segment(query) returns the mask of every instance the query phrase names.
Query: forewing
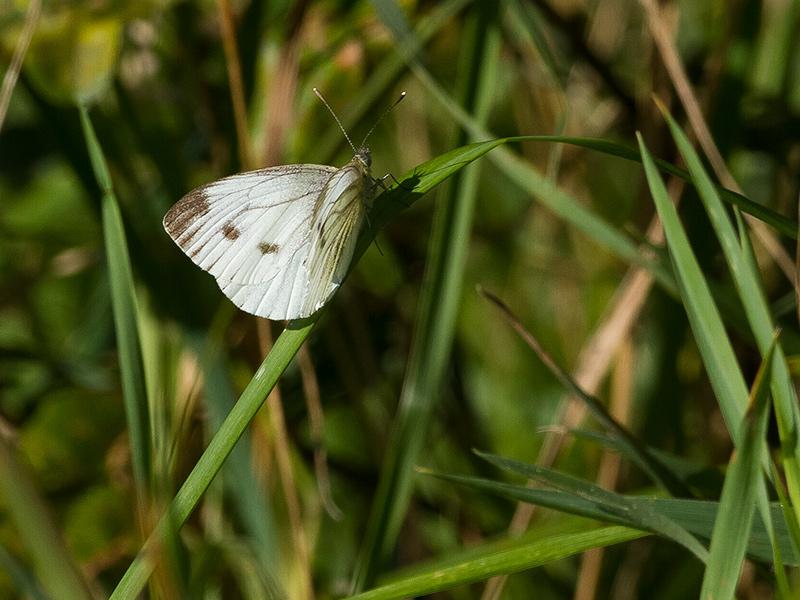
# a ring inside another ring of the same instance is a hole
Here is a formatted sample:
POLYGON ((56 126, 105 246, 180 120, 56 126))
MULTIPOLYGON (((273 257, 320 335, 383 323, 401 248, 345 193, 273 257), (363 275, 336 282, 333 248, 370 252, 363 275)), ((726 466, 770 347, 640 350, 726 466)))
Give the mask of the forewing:
POLYGON ((368 173, 352 162, 335 173, 325 191, 318 200, 307 261, 309 285, 303 307, 304 316, 311 314, 325 304, 341 283, 349 268, 365 212, 365 192, 368 173))
POLYGON ((310 249, 312 229, 316 207, 324 189, 338 168, 318 165, 289 165, 258 170, 225 178, 199 188, 188 194, 172 207, 164 218, 164 228, 182 250, 199 266, 213 275, 226 295, 243 310, 273 319, 294 318, 290 313, 299 310, 308 284, 307 272, 304 266, 310 249))

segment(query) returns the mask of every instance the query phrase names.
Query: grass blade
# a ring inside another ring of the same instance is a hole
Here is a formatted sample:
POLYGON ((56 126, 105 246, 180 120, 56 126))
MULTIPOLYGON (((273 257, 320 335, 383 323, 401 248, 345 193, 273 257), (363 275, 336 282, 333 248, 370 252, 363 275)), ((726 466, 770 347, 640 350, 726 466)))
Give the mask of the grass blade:
POLYGON ((617 446, 623 454, 642 467, 651 479, 675 496, 691 496, 691 492, 675 474, 654 455, 623 425, 618 422, 598 399, 585 392, 553 359, 544 349, 537 339, 528 331, 505 303, 492 293, 481 288, 477 291, 496 306, 506 320, 562 385, 570 393, 581 400, 587 408, 594 416, 613 436, 617 446))
POLYGON ((595 548, 603 547, 636 539, 643 536, 642 532, 622 527, 608 527, 575 533, 556 534, 536 540, 513 544, 510 548, 496 548, 488 543, 485 551, 472 551, 468 560, 445 567, 436 566, 351 597, 350 600, 386 600, 421 596, 490 578, 497 575, 510 574, 539 566, 595 548))
POLYGON ((106 162, 89 117, 87 108, 83 105, 80 109, 81 122, 93 169, 99 186, 103 193, 102 206, 102 217, 105 246, 122 383, 123 396, 128 427, 134 477, 140 509, 144 508, 150 473, 150 458, 149 416, 144 369, 142 360, 137 305, 132 270, 122 218, 106 162))
MULTIPOLYGON (((668 196, 650 155, 639 135, 640 147, 644 166, 651 192, 663 224, 670 254, 681 286, 684 302, 692 329, 729 432, 738 449, 742 441, 740 426, 744 417, 747 394, 744 388, 744 380, 707 285, 681 225, 675 208, 668 196)), ((759 494, 758 505, 765 521, 769 521, 766 487, 762 484, 759 494)), ((733 238, 736 245, 734 270, 740 268, 747 272, 749 261, 738 252, 738 239, 733 238)), ((747 298, 746 309, 750 321, 759 304, 754 298, 747 298)), ((788 464, 787 477, 795 464, 794 455, 784 456, 784 465, 788 464)), ((730 252, 730 237, 726 235, 721 241, 726 252, 730 252)), ((751 291, 761 294, 756 281, 749 282, 751 291)), ((701 197, 709 193, 701 178, 697 184, 703 187, 701 197)), ((741 284, 742 273, 736 273, 737 287, 741 284)), ((776 359, 781 349, 776 345, 776 359)), ((712 217, 713 224, 717 217, 712 217)))
MULTIPOLYGON (((627 510, 618 510, 624 506, 646 513, 657 513, 672 521, 693 535, 705 541, 710 539, 719 506, 717 502, 681 499, 623 496, 606 490, 596 493, 580 495, 559 490, 535 488, 481 478, 432 472, 420 468, 420 471, 441 479, 516 501, 526 502, 555 510, 610 523, 639 528, 644 526, 630 517, 627 510)), ((747 551, 749 557, 769 564, 773 558, 770 536, 760 516, 756 515, 750 535, 747 551)), ((769 515, 775 526, 776 540, 785 559, 784 564, 798 565, 798 555, 794 552, 790 535, 779 504, 774 503, 769 506, 769 515)), ((573 479, 576 486, 592 486, 592 483, 573 479)), ((560 472, 557 476, 562 479, 567 476, 560 472)))
POLYGON ((762 476, 761 468, 765 447, 768 411, 768 382, 772 366, 775 346, 774 341, 757 374, 751 393, 750 405, 742 427, 742 442, 732 456, 723 487, 719 509, 712 534, 709 559, 702 585, 700 597, 719 599, 733 598, 745 555, 758 496, 759 483, 762 476))
POLYGON ((798 439, 798 424, 800 420, 797 404, 797 397, 782 347, 773 340, 775 328, 754 262, 748 240, 740 238, 699 158, 688 139, 671 116, 662 108, 663 113, 678 147, 687 165, 722 248, 757 345, 764 359, 774 344, 774 357, 771 371, 771 388, 782 449, 782 458, 787 480, 789 494, 796 512, 800 510, 800 443, 798 439))
POLYGON ((3 483, 2 492, 5 508, 15 523, 21 539, 29 549, 37 575, 45 593, 52 598, 62 598, 66 600, 88 600, 92 597, 77 565, 67 548, 43 500, 36 489, 34 484, 15 451, 4 437, 0 436, 0 479, 3 483))
POLYGON ((621 495, 604 489, 590 482, 560 472, 477 451, 478 456, 504 470, 521 475, 529 479, 536 480, 588 501, 602 511, 628 521, 633 526, 660 534, 687 548, 701 561, 706 562, 708 558, 708 551, 694 536, 681 525, 669 517, 649 506, 633 502, 621 495))
POLYGON ((639 139, 640 149, 649 187, 663 225, 669 251, 680 286, 681 294, 690 324, 723 416, 734 441, 737 445, 741 439, 738 430, 746 409, 748 394, 746 385, 717 308, 674 206, 669 197, 652 158, 640 136, 639 139))
MULTIPOLYGON (((793 239, 798 239, 798 223, 791 219, 743 195, 717 184, 711 184, 722 200, 759 219, 768 224, 784 235, 793 239)), ((549 135, 543 135, 529 141, 538 142, 561 143, 588 149, 634 162, 642 162, 641 154, 637 150, 626 145, 603 139, 595 138, 549 135)), ((662 159, 654 158, 654 162, 660 171, 679 178, 690 183, 695 183, 692 174, 688 171, 662 159)))
MULTIPOLYGON (((662 288, 674 296, 679 294, 673 275, 668 267, 660 261, 643 255, 638 245, 614 226, 558 187, 554 182, 507 149, 501 149, 491 155, 491 160, 513 181, 523 190, 533 195, 539 203, 589 238, 627 263, 646 268, 662 288)), ((473 117, 463 110, 421 65, 410 62, 409 67, 436 101, 475 137, 493 137, 473 117)), ((534 141, 541 136, 518 136, 514 138, 506 138, 507 141, 534 141)))

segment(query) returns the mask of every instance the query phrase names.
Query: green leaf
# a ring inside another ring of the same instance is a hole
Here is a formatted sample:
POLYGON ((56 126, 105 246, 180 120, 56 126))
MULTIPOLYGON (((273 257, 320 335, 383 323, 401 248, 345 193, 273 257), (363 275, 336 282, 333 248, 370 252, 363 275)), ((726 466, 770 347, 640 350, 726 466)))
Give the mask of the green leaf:
POLYGON ((742 428, 742 444, 733 452, 723 487, 719 509, 712 533, 709 558, 702 585, 700 598, 719 599, 733 598, 746 551, 752 523, 755 512, 762 475, 761 467, 766 446, 766 435, 768 411, 768 381, 773 362, 775 342, 771 347, 757 374, 751 393, 751 400, 742 428))
POLYGON ((641 467, 653 481, 675 496, 688 496, 692 493, 677 476, 654 454, 623 425, 616 420, 598 399, 584 391, 562 367, 549 355, 531 332, 527 330, 507 305, 498 297, 489 291, 479 288, 479 293, 495 305, 506 320, 525 342, 537 355, 540 360, 569 393, 581 400, 587 409, 595 418, 602 425, 614 436, 615 443, 622 453, 641 467))
MULTIPOLYGON (((3 505, 16 526, 19 538, 29 550, 38 577, 45 592, 52 598, 62 598, 66 600, 90 600, 92 596, 77 564, 67 548, 46 504, 37 490, 29 474, 21 462, 17 452, 4 437, 0 435, 0 479, 3 483, 2 489, 3 505)), ((23 575, 17 571, 12 573, 18 579, 23 575)), ((34 583, 27 578, 32 590, 36 588, 34 583)))
POLYGON ((653 509, 649 506, 630 501, 623 496, 606 490, 590 482, 560 472, 481 452, 476 452, 479 456, 502 469, 525 476, 530 479, 541 481, 561 490, 587 500, 603 511, 626 520, 633 526, 660 534, 682 545, 689 550, 703 562, 707 561, 708 553, 704 546, 685 528, 669 517, 653 509))
MULTIPOLYGON (((798 239, 798 223, 794 220, 787 217, 741 194, 718 185, 711 183, 714 189, 721 199, 768 224, 781 233, 793 239, 798 239)), ((628 146, 603 139, 565 136, 536 136, 529 141, 542 142, 562 143, 585 148, 602 153, 635 162, 642 162, 642 156, 637 150, 628 146)), ((662 159, 654 158, 654 162, 660 171, 677 177, 687 182, 696 184, 692 174, 688 171, 662 159)))
POLYGON ((738 430, 746 409, 748 394, 745 382, 726 332, 719 312, 713 300, 706 280, 695 257, 674 205, 669 197, 652 158, 639 136, 640 149, 649 187, 663 225, 668 248, 681 291, 681 295, 693 333, 722 413, 734 442, 738 444, 741 439, 738 430))
MULTIPOLYGON (((704 541, 709 541, 719 506, 717 502, 682 499, 625 496, 604 490, 597 492, 593 483, 574 478, 567 486, 573 486, 579 493, 537 488, 474 477, 421 471, 441 479, 516 501, 531 503, 558 511, 611 523, 650 530, 642 525, 638 516, 631 516, 631 511, 643 514, 658 514, 704 541)), ((773 556, 769 534, 758 513, 753 523, 747 549, 748 557, 767 563, 772 561, 773 556)), ((785 558, 784 564, 799 565, 779 503, 772 503, 769 508, 770 519, 775 523, 776 539, 785 558)), ((546 474, 551 483, 558 481, 564 486, 564 473, 546 474)))
POLYGON ((642 536, 642 532, 622 527, 608 527, 573 533, 555 534, 532 541, 518 540, 500 547, 495 544, 487 544, 484 548, 473 549, 467 559, 444 567, 437 565, 414 573, 363 593, 351 596, 349 600, 382 600, 417 597, 487 579, 494 576, 514 573, 540 566, 595 548, 603 547, 636 539, 642 536))
MULTIPOLYGON (((477 137, 490 138, 494 136, 465 111, 461 109, 423 66, 411 64, 409 66, 433 97, 466 129, 477 137)), ((742 195, 722 187, 718 186, 718 190, 724 200, 734 205, 760 219, 785 235, 798 240, 798 223, 742 195)), ((627 146, 602 139, 565 136, 541 135, 537 136, 526 136, 525 141, 538 142, 564 143, 582 147, 632 161, 642 162, 641 154, 627 146)), ((493 161, 513 179, 517 181, 526 188, 525 180, 536 190, 542 185, 540 181, 541 176, 529 165, 517 163, 508 151, 500 151, 493 156, 493 161)), ((550 199, 545 195, 537 192, 540 201, 567 221, 582 230, 587 226, 586 233, 592 237, 591 231, 603 232, 603 227, 597 223, 591 223, 599 217, 587 217, 579 212, 573 216, 567 211, 558 210, 565 200, 570 204, 575 201, 565 194, 561 197, 550 199)), ((657 168, 687 181, 693 181, 687 171, 660 159, 654 159, 657 168)), ((619 239, 612 248, 624 248, 619 239)), ((665 284, 660 278, 662 274, 657 274, 660 284, 665 284)))
POLYGON ((115 328, 116 333, 124 402, 128 426, 134 476, 140 507, 144 508, 150 473, 150 458, 149 416, 145 377, 141 351, 138 313, 134 283, 129 253, 122 218, 104 156, 89 117, 87 107, 81 106, 80 112, 83 131, 96 179, 103 193, 102 206, 103 230, 115 328))
MULTIPOLYGON (((747 236, 740 237, 731 222, 730 218, 700 160, 688 139, 668 112, 662 109, 676 143, 686 163, 721 246, 751 329, 763 358, 774 343, 774 326, 747 236)), ((798 437, 798 424, 800 420, 797 397, 782 347, 778 342, 774 350, 774 358, 771 370, 771 387, 782 450, 781 456, 787 480, 789 494, 796 512, 800 511, 800 441, 798 437)))

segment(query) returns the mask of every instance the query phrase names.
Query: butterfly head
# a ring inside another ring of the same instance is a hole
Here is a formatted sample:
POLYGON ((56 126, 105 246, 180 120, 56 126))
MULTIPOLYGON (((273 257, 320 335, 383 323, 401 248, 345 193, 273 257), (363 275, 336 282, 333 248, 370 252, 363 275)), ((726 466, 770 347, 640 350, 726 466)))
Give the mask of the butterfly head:
POLYGON ((368 146, 362 145, 360 149, 356 153, 354 158, 359 161, 368 169, 371 167, 371 152, 368 146))

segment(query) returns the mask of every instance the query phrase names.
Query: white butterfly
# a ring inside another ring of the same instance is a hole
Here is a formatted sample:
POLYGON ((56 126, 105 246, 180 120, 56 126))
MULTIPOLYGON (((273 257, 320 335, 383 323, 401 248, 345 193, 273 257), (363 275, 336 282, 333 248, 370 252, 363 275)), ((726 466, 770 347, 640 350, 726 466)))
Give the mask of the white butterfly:
MULTIPOLYGON (((319 310, 332 296, 347 273, 359 233, 379 181, 370 175, 371 157, 368 147, 362 145, 357 151, 342 127, 355 154, 352 160, 342 167, 306 164, 271 167, 227 177, 198 188, 187 194, 168 211, 163 220, 164 229, 193 262, 214 276, 223 293, 241 309, 255 315, 275 320, 305 318, 319 310)), ((315 91, 340 125, 339 120, 319 93, 315 91)))

